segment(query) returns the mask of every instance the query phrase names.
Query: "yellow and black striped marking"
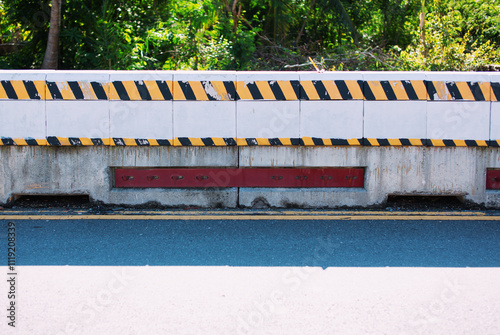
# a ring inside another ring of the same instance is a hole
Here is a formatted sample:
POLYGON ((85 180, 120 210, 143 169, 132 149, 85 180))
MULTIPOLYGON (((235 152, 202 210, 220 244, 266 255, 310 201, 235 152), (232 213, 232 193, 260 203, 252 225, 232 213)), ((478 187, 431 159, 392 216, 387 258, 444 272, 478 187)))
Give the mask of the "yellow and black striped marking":
POLYGON ((301 140, 301 145, 306 146, 359 146, 363 144, 363 139, 346 139, 330 138, 332 139, 326 138, 304 137, 301 140))
POLYGON ((488 146, 493 147, 500 147, 500 140, 492 140, 488 141, 488 146))
POLYGON ((15 100, 45 100, 45 81, 16 80, 2 80, 0 87, 0 100, 8 99, 15 100))
POLYGON ((302 139, 298 138, 237 138, 237 146, 299 146, 303 145, 302 139))
POLYGON ((236 100, 236 84, 232 81, 173 81, 174 91, 173 99, 177 101, 232 101, 236 100))
POLYGON ((488 146, 489 141, 483 140, 462 140, 442 139, 431 139, 427 140, 427 146, 438 147, 484 147, 488 146))
POLYGON ((203 138, 181 137, 176 137, 174 140, 174 146, 237 146, 236 138, 227 138, 209 137, 203 138))
POLYGON ((110 145, 113 146, 171 146, 173 145, 173 141, 168 139, 143 139, 123 138, 112 138, 112 141, 110 141, 110 145))
POLYGON ((364 100, 363 89, 363 81, 347 80, 324 80, 326 81, 318 80, 312 80, 308 81, 300 81, 300 100, 364 100))
POLYGON ((63 82, 47 82, 47 100, 107 100, 108 96, 107 91, 108 91, 107 84, 105 84, 98 82, 70 81, 65 81, 63 82))
POLYGON ((28 146, 26 145, 33 146, 46 146, 47 144, 47 140, 45 139, 22 138, 14 138, 2 137, 0 140, 0 146, 28 146))
POLYGON ((364 92, 365 100, 371 101, 378 100, 427 100, 426 86, 424 80, 391 80, 387 81, 364 81, 364 92))
POLYGON ((455 100, 478 101, 490 101, 491 87, 490 82, 473 82, 431 81, 427 81, 427 89, 429 100, 455 100))
POLYGON ((500 101, 500 83, 496 82, 491 82, 491 101, 500 101))
POLYGON ((93 138, 73 137, 65 138, 67 137, 62 137, 49 136, 47 139, 48 145, 55 146, 107 146, 111 144, 108 138, 93 138))
POLYGON ((258 81, 250 82, 238 81, 236 87, 237 99, 242 100, 269 100, 282 101, 299 100, 301 88, 299 80, 289 80, 281 81, 258 81))
POLYGON ((413 139, 403 138, 397 139, 375 138, 366 138, 362 141, 364 146, 423 146, 427 145, 427 139, 413 139))
POLYGON ((113 81, 110 85, 109 99, 112 100, 135 101, 169 101, 173 99, 173 90, 171 81, 162 81, 158 80, 156 81, 113 81))

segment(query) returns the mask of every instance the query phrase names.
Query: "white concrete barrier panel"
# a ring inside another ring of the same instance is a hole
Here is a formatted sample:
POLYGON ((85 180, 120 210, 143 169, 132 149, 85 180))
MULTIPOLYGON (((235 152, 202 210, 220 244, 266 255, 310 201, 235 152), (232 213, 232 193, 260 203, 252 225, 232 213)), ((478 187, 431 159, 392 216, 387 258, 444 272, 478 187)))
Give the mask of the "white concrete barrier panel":
POLYGON ((495 147, 500 147, 500 74, 490 74, 491 92, 491 109, 490 132, 490 140, 489 145, 495 147))
POLYGON ((45 78, 48 72, 42 71, 33 71, 1 70, 0 75, 0 145, 46 145, 45 112, 45 78))
POLYGON ((300 145, 300 78, 298 73, 274 72, 244 72, 238 74, 236 87, 238 96, 237 113, 237 127, 238 145, 242 146, 265 145, 300 145))
POLYGON ((363 129, 363 76, 361 72, 326 72, 324 73, 300 73, 300 136, 304 145, 362 145, 363 129))
POLYGON ((174 146, 236 146, 236 73, 220 71, 208 72, 193 72, 175 72, 173 79, 173 96, 174 100, 173 107, 174 141, 174 146))
POLYGON ((426 112, 427 100, 427 95, 425 83, 425 74, 417 72, 366 72, 364 76, 364 129, 365 145, 377 146, 382 145, 425 145, 427 136, 426 112))
POLYGON ((126 146, 144 146, 173 145, 173 73, 165 71, 117 71, 110 74, 110 100, 109 104, 110 112, 110 145, 126 146))

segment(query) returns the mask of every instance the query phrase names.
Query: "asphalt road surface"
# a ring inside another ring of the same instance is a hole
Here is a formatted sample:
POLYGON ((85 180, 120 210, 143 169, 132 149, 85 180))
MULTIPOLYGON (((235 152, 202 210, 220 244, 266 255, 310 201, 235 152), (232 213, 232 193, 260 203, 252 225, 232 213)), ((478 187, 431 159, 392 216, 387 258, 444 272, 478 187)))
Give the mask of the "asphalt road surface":
MULTIPOLYGON (((6 280, 0 288, 3 317, 0 326, 1 333, 36 334, 338 334, 499 334, 500 327, 500 217, 492 212, 425 212, 273 211, 213 211, 117 212, 101 215, 84 212, 32 212, 5 210, 0 213, 0 240, 7 256, 9 226, 15 228, 16 299, 7 299, 10 284, 6 280), (10 301, 15 301, 16 328, 9 326, 8 310, 10 301)), ((9 281, 7 258, 3 256, 1 262, 9 281)))

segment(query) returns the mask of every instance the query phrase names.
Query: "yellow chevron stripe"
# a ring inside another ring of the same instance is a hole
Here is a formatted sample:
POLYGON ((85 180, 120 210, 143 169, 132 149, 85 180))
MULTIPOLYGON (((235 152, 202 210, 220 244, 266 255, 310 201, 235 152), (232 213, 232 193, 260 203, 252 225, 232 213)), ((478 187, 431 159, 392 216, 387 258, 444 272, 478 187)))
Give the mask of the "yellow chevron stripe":
POLYGON ((248 144, 245 138, 237 138, 236 140, 237 146, 248 146, 248 144))
POLYGON ((236 82, 236 90, 240 99, 243 100, 253 100, 253 98, 248 88, 246 83, 243 81, 240 81, 236 82))
POLYGON ((137 141, 136 143, 135 139, 131 138, 123 138, 123 140, 126 146, 137 146, 137 141))
POLYGON ((387 97, 384 91, 380 82, 378 81, 366 81, 366 82, 369 86, 375 98, 375 100, 387 100, 387 97))
POLYGON ((302 137, 302 140, 305 146, 314 146, 314 143, 311 137, 302 137))
POLYGON ((209 99, 205 90, 202 83, 198 81, 189 81, 189 84, 191 88, 192 89, 197 101, 208 101, 209 99))
POLYGON ((401 146, 402 144, 400 140, 401 139, 388 139, 389 144, 393 146, 401 146))
POLYGON ((399 81, 389 81, 390 84, 393 91, 394 92, 397 99, 398 100, 409 100, 409 98, 403 86, 402 82, 398 80, 399 81))
POLYGON ((224 101, 229 101, 231 100, 223 81, 212 81, 209 85, 211 86, 207 88, 208 90, 211 88, 215 91, 217 96, 215 97, 217 100, 224 101))
POLYGON ((454 142, 456 146, 463 147, 467 146, 466 142, 463 140, 455 140, 452 142, 454 142))
POLYGON ((17 138, 13 139, 13 140, 15 144, 16 142, 16 145, 20 146, 24 146, 28 145, 25 139, 21 138, 17 138))
POLYGON ((8 97, 3 87, 4 86, 0 84, 0 99, 8 99, 8 97))
POLYGON ((97 100, 97 97, 92 87, 90 82, 83 82, 79 81, 78 83, 80 88, 82 91, 85 100, 97 100))
POLYGON ((66 100, 74 100, 75 98, 74 94, 69 85, 67 82, 56 82, 56 86, 57 86, 60 92, 63 99, 66 100))
POLYGON ((418 146, 422 146, 423 144, 421 139, 409 139, 409 142, 410 140, 411 145, 418 146))
POLYGON ((290 138, 279 138, 279 139, 283 146, 284 145, 288 145, 286 146, 292 145, 291 140, 290 138))
POLYGON ((341 100, 343 99, 338 89, 338 88, 333 81, 324 81, 322 82, 325 87, 325 88, 329 95, 331 100, 341 100))
POLYGON ((313 81, 301 81, 300 84, 303 89, 307 95, 310 101, 311 100, 320 100, 320 98, 312 82, 313 81))
POLYGON ((367 138, 367 139, 372 146, 378 146, 380 145, 377 139, 367 138))
POLYGON ((30 98, 28 93, 22 80, 12 80, 11 83, 16 93, 19 100, 29 100, 30 98))
POLYGON ((71 143, 70 143, 68 138, 58 137, 57 138, 58 140, 62 146, 71 146, 71 143))
POLYGON ((45 100, 46 98, 46 83, 45 81, 37 80, 38 81, 33 81, 34 84, 39 96, 41 100, 45 100))
POLYGON ((120 100, 120 98, 113 84, 111 83, 106 83, 104 86, 106 91, 109 92, 109 100, 120 100))
POLYGON ((92 146, 94 145, 90 138, 79 138, 83 146, 92 146))
POLYGON ((186 98, 180 86, 178 81, 174 81, 173 84, 173 96, 174 100, 178 100, 182 101, 187 99, 186 98))
POLYGON ((477 145, 481 147, 489 146, 487 144, 487 141, 485 140, 476 140, 477 145))
POLYGON ((218 146, 225 146, 227 145, 224 140, 223 138, 213 137, 212 139, 215 145, 218 146))
POLYGON ((474 101, 475 100, 474 95, 473 95, 467 82, 455 82, 456 85, 458 89, 459 90, 463 100, 470 100, 474 101))
POLYGON ((256 81, 255 83, 261 94, 264 100, 274 100, 276 99, 273 92, 272 91, 268 82, 266 81, 256 81))
POLYGON ((122 83, 131 101, 137 101, 142 100, 142 99, 136 86, 134 81, 123 81, 122 83))
POLYGON ((277 81, 278 84, 282 91, 284 95, 286 100, 298 100, 298 98, 292 86, 290 81, 277 81))
POLYGON ((491 91, 491 83, 489 82, 481 82, 480 81, 479 86, 485 98, 485 101, 491 101, 492 92, 491 91))
POLYGON ((157 140, 155 139, 147 139, 151 147, 152 146, 159 146, 159 144, 157 140))
POLYGON ((435 100, 452 100, 452 97, 448 90, 446 86, 446 83, 442 81, 433 81, 433 84, 436 90, 437 97, 438 98, 434 97, 435 100))
POLYGON ((256 138, 258 145, 263 145, 267 146, 270 145, 269 139, 267 138, 256 138))
POLYGON ((358 146, 362 145, 361 144, 361 142, 357 139, 349 139, 347 140, 349 144, 349 145, 358 146))
POLYGON ((331 139, 327 138, 323 139, 322 139, 325 146, 332 146, 332 142, 331 139))
POLYGON ((144 85, 145 85, 153 101, 160 101, 164 100, 163 96, 156 82, 157 81, 144 81, 144 85))
POLYGON ((428 99, 428 95, 426 85, 424 81, 422 80, 412 80, 411 83, 419 100, 426 100, 428 99))
POLYGON ((362 90, 356 80, 346 80, 345 82, 351 94, 351 95, 354 100, 364 100, 364 95, 362 90))
POLYGON ((440 147, 444 147, 445 145, 443 141, 444 140, 439 140, 431 139, 432 146, 440 147))

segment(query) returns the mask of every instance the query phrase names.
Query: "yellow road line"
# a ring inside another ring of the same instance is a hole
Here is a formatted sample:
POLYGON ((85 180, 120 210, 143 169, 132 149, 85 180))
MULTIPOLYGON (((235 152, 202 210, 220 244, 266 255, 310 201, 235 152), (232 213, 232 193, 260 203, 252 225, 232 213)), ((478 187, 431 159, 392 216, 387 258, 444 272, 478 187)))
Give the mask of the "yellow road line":
POLYGON ((471 221, 475 220, 486 221, 500 221, 500 216, 467 216, 433 215, 400 215, 396 216, 392 215, 119 215, 113 214, 111 215, 0 215, 0 220, 166 220, 170 221, 175 220, 288 220, 292 221, 315 220, 341 220, 362 221, 371 220, 375 221, 388 220, 421 221, 425 220, 440 221, 449 221, 453 220, 460 221, 471 221))

